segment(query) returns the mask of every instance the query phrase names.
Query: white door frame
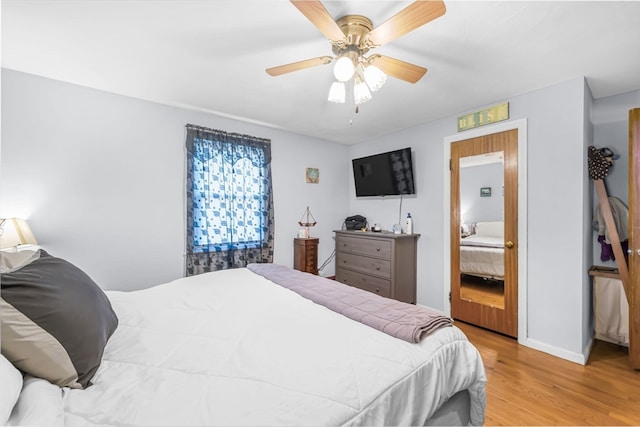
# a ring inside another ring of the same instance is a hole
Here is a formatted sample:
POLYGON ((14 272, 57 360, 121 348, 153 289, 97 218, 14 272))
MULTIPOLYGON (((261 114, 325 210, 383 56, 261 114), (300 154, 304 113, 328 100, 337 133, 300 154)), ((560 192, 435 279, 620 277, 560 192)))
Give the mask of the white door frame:
POLYGON ((444 138, 444 219, 443 236, 444 264, 444 311, 447 315, 451 316, 451 304, 449 297, 451 290, 451 267, 450 216, 451 205, 450 194, 451 188, 449 163, 452 143, 463 140, 489 135, 514 129, 518 129, 518 340, 519 344, 525 344, 527 339, 527 200, 527 118, 487 126, 453 135, 444 138))

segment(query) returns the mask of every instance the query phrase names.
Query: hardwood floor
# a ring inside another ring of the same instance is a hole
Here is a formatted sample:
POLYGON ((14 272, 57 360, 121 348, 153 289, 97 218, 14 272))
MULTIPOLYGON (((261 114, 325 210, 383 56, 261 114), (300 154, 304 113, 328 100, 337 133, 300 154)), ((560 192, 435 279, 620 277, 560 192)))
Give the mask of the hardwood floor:
POLYGON ((640 425, 640 371, 635 371, 630 368, 627 348, 596 340, 586 366, 567 361, 517 344, 517 340, 457 321, 455 323, 478 349, 484 362, 488 380, 486 387, 487 396, 486 425, 640 425))

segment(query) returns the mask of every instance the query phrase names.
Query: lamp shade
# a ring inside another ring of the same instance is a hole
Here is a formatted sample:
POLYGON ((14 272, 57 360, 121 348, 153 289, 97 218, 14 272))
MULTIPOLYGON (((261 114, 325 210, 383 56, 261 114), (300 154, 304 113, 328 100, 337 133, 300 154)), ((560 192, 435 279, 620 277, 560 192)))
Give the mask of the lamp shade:
POLYGON ((341 103, 345 103, 346 93, 345 86, 346 85, 342 82, 335 81, 331 86, 328 98, 329 102, 341 103))
POLYGON ((373 65, 370 65, 365 68, 364 73, 364 77, 367 84, 372 91, 376 91, 381 88, 387 79, 387 75, 377 67, 373 65))
POLYGON ((349 56, 343 56, 337 61, 334 67, 334 75, 337 80, 343 82, 349 80, 354 75, 355 69, 353 61, 349 56))
POLYGON ((371 99, 371 94, 365 82, 363 82, 357 75, 356 79, 356 83, 354 89, 354 96, 355 104, 358 105, 363 103, 371 99))
POLYGON ((0 219, 0 249, 5 249, 27 244, 38 244, 30 228, 24 219, 16 218, 9 218, 7 219, 0 219))

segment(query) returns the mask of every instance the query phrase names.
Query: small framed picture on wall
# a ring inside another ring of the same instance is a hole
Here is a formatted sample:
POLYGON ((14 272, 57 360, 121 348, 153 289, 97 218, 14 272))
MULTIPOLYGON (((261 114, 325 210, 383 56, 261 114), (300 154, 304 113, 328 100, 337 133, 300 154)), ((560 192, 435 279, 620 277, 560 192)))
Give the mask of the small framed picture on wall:
POLYGON ((480 197, 491 197, 491 187, 481 187, 480 190, 480 197))
POLYGON ((317 168, 308 168, 310 167, 306 168, 306 182, 315 184, 319 183, 319 169, 317 168))

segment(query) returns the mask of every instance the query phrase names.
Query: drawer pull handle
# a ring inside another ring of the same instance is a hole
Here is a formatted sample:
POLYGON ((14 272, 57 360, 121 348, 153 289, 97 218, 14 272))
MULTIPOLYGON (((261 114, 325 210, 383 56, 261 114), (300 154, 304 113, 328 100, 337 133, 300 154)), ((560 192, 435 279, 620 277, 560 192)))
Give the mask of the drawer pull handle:
POLYGON ((376 292, 379 293, 380 292, 380 288, 376 288, 376 292))
POLYGON ((378 246, 378 248, 376 248, 376 251, 379 252, 381 250, 378 246))
POLYGON ((380 270, 380 266, 376 266, 376 270, 380 271, 378 270, 380 270))

